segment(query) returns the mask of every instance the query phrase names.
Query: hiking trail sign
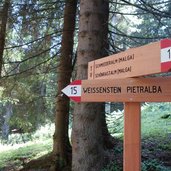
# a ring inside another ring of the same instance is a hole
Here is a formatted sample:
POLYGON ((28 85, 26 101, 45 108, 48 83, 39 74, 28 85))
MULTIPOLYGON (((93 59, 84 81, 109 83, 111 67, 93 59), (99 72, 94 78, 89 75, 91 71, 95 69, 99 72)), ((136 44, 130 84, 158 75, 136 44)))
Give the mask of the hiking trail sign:
POLYGON ((106 57, 93 61, 89 62, 88 67, 88 79, 110 79, 119 78, 134 77, 148 75, 164 72, 167 72, 171 70, 171 39, 164 39, 158 42, 148 44, 140 47, 134 48, 129 49, 123 52, 106 57))
POLYGON ((67 86, 61 91, 73 100, 77 102, 104 102, 108 101, 113 102, 124 102, 124 149, 123 156, 124 160, 123 165, 123 171, 141 171, 141 106, 140 102, 171 102, 171 77, 163 77, 143 78, 137 76, 142 76, 171 71, 171 39, 163 39, 163 40, 143 46, 136 48, 126 50, 128 51, 123 52, 107 57, 90 62, 88 66, 88 80, 78 80, 74 81, 67 86), (137 77, 135 78, 129 78, 131 77, 137 77))
POLYGON ((155 77, 151 78, 129 78, 105 80, 78 80, 74 81, 69 85, 61 91, 73 100, 77 102, 108 102, 106 101, 115 102, 162 102, 160 101, 166 102, 170 100, 171 100, 171 77, 155 77))

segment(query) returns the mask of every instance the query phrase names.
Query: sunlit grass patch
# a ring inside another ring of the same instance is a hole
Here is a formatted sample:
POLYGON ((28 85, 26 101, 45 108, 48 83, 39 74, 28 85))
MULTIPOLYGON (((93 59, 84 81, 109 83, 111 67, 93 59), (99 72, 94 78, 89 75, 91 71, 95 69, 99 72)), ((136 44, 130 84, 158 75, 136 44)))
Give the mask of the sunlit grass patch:
POLYGON ((52 136, 54 132, 54 125, 47 125, 43 127, 42 127, 32 135, 32 138, 28 141, 24 143, 22 141, 18 141, 18 139, 19 135, 14 135, 10 137, 10 140, 11 144, 0 144, 0 170, 5 167, 9 166, 13 167, 14 165, 16 169, 17 166, 22 166, 22 164, 29 161, 29 160, 38 158, 52 151, 52 140, 53 142, 52 136))
POLYGON ((25 160, 29 160, 37 158, 41 156, 50 152, 51 152, 52 148, 52 141, 51 139, 42 142, 42 141, 30 142, 25 144, 20 147, 16 148, 18 147, 13 146, 13 150, 12 147, 3 151, 0 152, 0 169, 1 169, 9 165, 14 164, 16 165, 19 164, 21 165, 24 159, 25 160))
POLYGON ((142 133, 143 137, 164 137, 168 137, 170 133, 170 137, 171 135, 171 104, 169 103, 150 103, 152 104, 147 104, 143 111, 142 112, 142 133))

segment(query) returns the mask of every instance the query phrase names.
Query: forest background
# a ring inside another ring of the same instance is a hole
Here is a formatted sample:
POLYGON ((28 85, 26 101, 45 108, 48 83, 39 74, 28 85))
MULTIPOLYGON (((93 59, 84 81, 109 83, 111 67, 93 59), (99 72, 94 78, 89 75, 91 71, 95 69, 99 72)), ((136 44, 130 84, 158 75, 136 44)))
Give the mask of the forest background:
MULTIPOLYGON (((69 99, 61 94, 61 89, 68 85, 71 80, 87 78, 87 65, 89 61, 120 52, 132 47, 136 47, 163 39, 171 37, 171 2, 167 0, 133 0, 129 1, 125 0, 112 1, 82 0, 78 2, 75 0, 70 0, 66 1, 62 0, 0 0, 0 129, 1 143, 5 145, 31 141, 34 141, 42 137, 51 139, 50 148, 39 145, 36 146, 49 149, 49 154, 30 165, 40 165, 39 161, 48 161, 41 166, 53 170, 72 169, 75 171, 80 169, 85 171, 106 169, 111 170, 117 170, 122 169, 122 164, 120 156, 122 153, 122 148, 121 144, 123 133, 122 129, 123 125, 123 104, 119 103, 91 104, 76 104, 69 101, 69 99), (37 134, 43 128, 48 127, 49 131, 41 133, 44 137, 37 134), (73 127, 72 142, 68 132, 73 127), (115 133, 121 133, 119 138, 111 135, 119 135, 115 133), (119 155, 114 157, 113 151, 119 155), (101 162, 106 158, 105 163, 101 162), (118 157, 118 160, 112 160, 118 157)), ((171 166, 170 161, 166 157, 171 149, 170 140, 170 117, 171 108, 170 103, 165 103, 151 104, 143 103, 142 106, 146 112, 143 116, 146 124, 151 124, 151 132, 146 128, 144 132, 148 133, 148 137, 152 137, 159 134, 163 129, 162 139, 156 141, 164 141, 164 145, 161 145, 166 153, 159 153, 157 149, 161 150, 161 148, 151 148, 158 142, 154 143, 154 139, 144 138, 143 144, 162 155, 152 155, 149 151, 145 151, 142 167, 147 170, 152 167, 157 171, 166 169, 171 166), (158 119, 158 128, 153 129, 154 118, 158 119), (160 162, 161 158, 164 165, 160 162)), ((32 159, 33 158, 21 153, 21 157, 12 157, 12 161, 19 162, 32 159)), ((2 163, 3 170, 7 166, 2 163)), ((163 74, 162 77, 170 74, 163 74)))

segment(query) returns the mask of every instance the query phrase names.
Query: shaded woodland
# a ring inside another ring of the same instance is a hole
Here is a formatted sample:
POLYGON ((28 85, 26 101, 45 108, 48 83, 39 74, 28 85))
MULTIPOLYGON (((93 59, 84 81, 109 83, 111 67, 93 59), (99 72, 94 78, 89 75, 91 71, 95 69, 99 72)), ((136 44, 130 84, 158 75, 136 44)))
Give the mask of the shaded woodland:
MULTIPOLYGON (((166 38, 171 38, 171 2, 168 0, 133 0, 129 1, 125 0, 64 0, 0 0, 0 137, 2 144, 10 144, 10 136, 14 134, 27 135, 23 140, 25 143, 41 127, 49 124, 53 124, 55 128, 52 137, 53 143, 51 152, 36 160, 32 160, 22 170, 26 170, 38 168, 54 171, 62 171, 66 170, 81 171, 101 171, 110 163, 114 149, 122 149, 120 141, 117 137, 112 136, 111 129, 117 132, 117 123, 112 123, 112 128, 106 118, 113 118, 112 111, 123 110, 123 103, 74 103, 66 96, 61 93, 61 90, 69 84, 72 80, 79 79, 87 79, 87 72, 88 62, 113 54, 123 51, 129 48, 140 46, 166 38), (68 130, 73 130, 70 137, 68 130), (106 111, 110 108, 109 112, 106 111)), ((116 156, 119 160, 113 161, 122 164, 120 152, 116 156)), ((147 143, 144 141, 142 145, 153 146, 153 142, 147 143)), ((167 118, 171 118, 170 113, 167 115, 161 115, 167 118)), ((156 106, 152 106, 158 110, 163 107, 156 106)), ((166 107, 168 112, 171 112, 171 108, 166 107)), ((170 161, 166 161, 167 165, 171 166, 170 161)), ((162 76, 169 75, 169 73, 161 75, 162 76)), ((152 160, 156 166, 156 160, 152 160)))

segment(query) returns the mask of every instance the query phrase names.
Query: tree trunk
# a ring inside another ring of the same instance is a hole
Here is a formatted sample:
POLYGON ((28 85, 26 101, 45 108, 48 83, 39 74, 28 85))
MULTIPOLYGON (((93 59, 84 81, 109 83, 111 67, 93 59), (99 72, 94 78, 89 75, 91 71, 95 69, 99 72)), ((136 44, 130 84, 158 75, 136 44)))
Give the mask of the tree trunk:
MULTIPOLYGON (((3 55, 5 44, 6 28, 8 16, 8 12, 10 4, 10 0, 5 0, 3 5, 2 8, 1 10, 0 8, 0 80, 2 75, 2 73, 3 57, 3 55)), ((9 121, 11 116, 13 112, 12 111, 12 104, 9 102, 10 103, 6 104, 5 109, 5 117, 4 122, 2 126, 2 136, 4 140, 8 140, 9 130, 9 121)), ((1 80, 0 81, 0 87, 2 83, 1 84, 1 80)))
MULTIPOLYGON (((103 45, 102 57, 108 56, 109 55, 108 53, 109 49, 108 36, 109 30, 108 26, 109 12, 109 1, 104 1, 103 10, 103 34, 102 32, 103 38, 103 43, 102 47, 103 45)), ((102 120, 102 130, 103 136, 104 148, 106 149, 113 148, 114 144, 114 139, 110 134, 108 130, 107 123, 106 124, 105 109, 105 104, 103 105, 102 120)))
POLYGON ((71 147, 69 141, 68 131, 69 119, 69 106, 70 102, 68 97, 61 95, 61 90, 69 84, 70 82, 72 71, 72 64, 73 46, 73 42, 75 26, 75 22, 77 5, 77 0, 67 0, 66 3, 64 13, 64 25, 62 39, 61 55, 60 60, 59 66, 57 70, 58 74, 58 78, 57 82, 58 88, 56 107, 55 125, 55 129, 53 145, 53 154, 55 159, 55 163, 53 167, 52 165, 52 170, 62 170, 62 168, 69 164, 70 160, 72 159, 68 157, 71 156, 71 147))
MULTIPOLYGON (((103 168, 104 158, 103 143, 104 145, 103 138, 102 117, 104 113, 104 106, 99 103, 79 103, 75 105, 73 125, 72 140, 73 159, 72 168, 73 171, 95 171, 95 170, 99 171, 103 168)), ((103 31, 104 33, 104 13, 106 1, 102 0, 81 0, 80 5, 80 12, 79 33, 79 37, 77 59, 77 79, 87 79, 87 72, 88 62, 99 58, 103 56, 104 52, 104 41, 103 43, 104 36, 103 31)))
POLYGON ((5 117, 4 122, 2 128, 2 136, 3 140, 8 141, 8 138, 10 130, 9 121, 13 113, 13 104, 12 106, 11 102, 8 102, 5 106, 5 112, 4 119, 5 117))
POLYGON ((10 0, 5 0, 4 4, 2 8, 2 10, 0 10, 0 78, 2 74, 2 72, 3 58, 3 54, 4 50, 5 42, 6 28, 8 16, 8 11, 10 4, 10 0))

